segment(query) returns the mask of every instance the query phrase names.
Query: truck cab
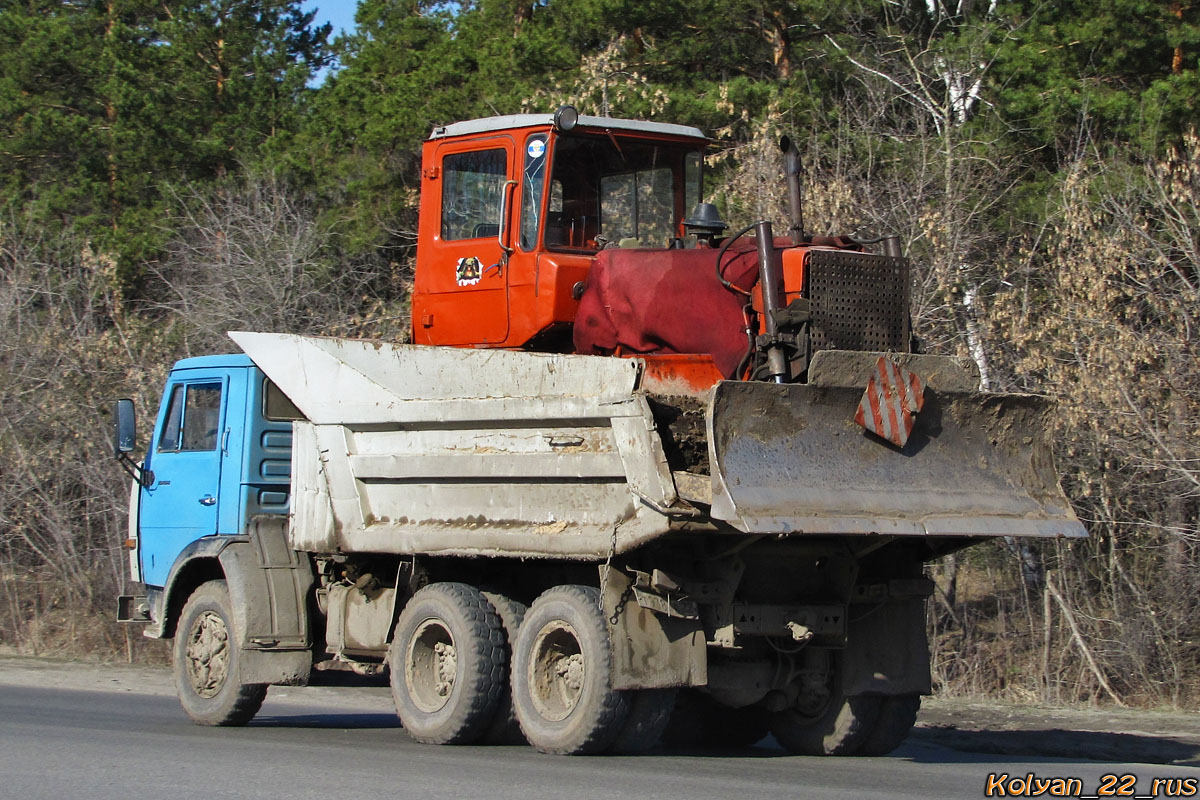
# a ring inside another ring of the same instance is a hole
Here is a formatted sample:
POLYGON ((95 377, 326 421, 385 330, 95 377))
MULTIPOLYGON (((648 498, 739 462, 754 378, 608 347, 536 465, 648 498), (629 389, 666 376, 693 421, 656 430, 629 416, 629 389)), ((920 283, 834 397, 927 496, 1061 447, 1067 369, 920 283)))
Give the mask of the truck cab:
POLYGON ((285 518, 290 508, 290 467, 293 420, 300 415, 292 404, 244 354, 196 357, 178 361, 168 375, 139 481, 135 482, 132 508, 130 569, 134 580, 145 584, 152 599, 169 583, 171 572, 184 552, 206 538, 245 535, 249 521, 260 514, 285 518))

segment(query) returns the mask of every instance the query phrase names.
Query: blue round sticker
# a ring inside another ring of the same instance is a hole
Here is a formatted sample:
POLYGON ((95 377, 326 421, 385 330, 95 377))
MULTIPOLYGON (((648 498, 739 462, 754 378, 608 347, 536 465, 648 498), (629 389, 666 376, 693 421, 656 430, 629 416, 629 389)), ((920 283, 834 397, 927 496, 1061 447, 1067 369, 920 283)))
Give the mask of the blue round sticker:
POLYGON ((540 158, 544 153, 546 148, 545 141, 538 139, 529 142, 527 148, 527 152, 530 158, 540 158))

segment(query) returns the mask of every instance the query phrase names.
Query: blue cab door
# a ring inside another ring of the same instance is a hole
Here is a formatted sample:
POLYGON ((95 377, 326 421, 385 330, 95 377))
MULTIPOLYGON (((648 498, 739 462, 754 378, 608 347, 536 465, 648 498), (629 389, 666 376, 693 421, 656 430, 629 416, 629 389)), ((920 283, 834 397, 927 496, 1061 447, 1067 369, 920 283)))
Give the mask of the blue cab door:
POLYGON ((176 559, 187 545, 199 538, 217 533, 221 499, 219 489, 224 453, 228 446, 227 395, 229 391, 229 374, 227 370, 189 369, 174 373, 167 386, 146 465, 153 473, 153 483, 141 490, 139 515, 141 568, 144 584, 163 587, 176 559))

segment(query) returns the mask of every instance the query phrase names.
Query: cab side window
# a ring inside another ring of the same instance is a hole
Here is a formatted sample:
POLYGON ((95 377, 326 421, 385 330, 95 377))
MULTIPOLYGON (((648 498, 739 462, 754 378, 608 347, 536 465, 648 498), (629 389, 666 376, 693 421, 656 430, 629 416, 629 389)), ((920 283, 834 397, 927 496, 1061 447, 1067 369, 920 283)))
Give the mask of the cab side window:
POLYGON ((504 191, 507 177, 506 152, 502 149, 459 153, 446 156, 443 161, 443 172, 441 234, 444 241, 496 237, 500 230, 504 191))
POLYGON ((211 451, 217 449, 221 398, 221 383, 214 382, 193 384, 177 385, 172 389, 167 414, 157 448, 158 452, 201 451, 211 451))

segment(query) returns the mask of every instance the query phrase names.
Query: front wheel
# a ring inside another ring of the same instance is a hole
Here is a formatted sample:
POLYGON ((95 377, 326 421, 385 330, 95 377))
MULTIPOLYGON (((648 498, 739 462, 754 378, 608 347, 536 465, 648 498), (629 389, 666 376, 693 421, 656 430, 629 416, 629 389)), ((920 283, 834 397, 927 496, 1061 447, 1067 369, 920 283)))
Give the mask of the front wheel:
POLYGON ((522 622, 512 656, 512 697, 518 721, 527 740, 540 752, 555 754, 586 754, 602 752, 616 742, 628 717, 630 708, 627 694, 611 688, 611 656, 605 621, 599 607, 600 592, 591 586, 568 585, 551 588, 536 599, 522 622))
POLYGON ((232 605, 226 581, 214 580, 203 584, 194 591, 185 603, 178 623, 173 649, 173 673, 181 704, 190 718, 197 724, 215 726, 238 726, 246 724, 259 711, 267 692, 266 684, 247 684, 240 681, 240 649, 233 623, 232 605))

